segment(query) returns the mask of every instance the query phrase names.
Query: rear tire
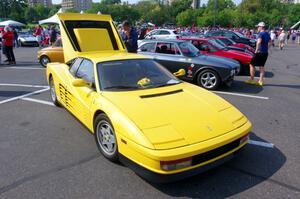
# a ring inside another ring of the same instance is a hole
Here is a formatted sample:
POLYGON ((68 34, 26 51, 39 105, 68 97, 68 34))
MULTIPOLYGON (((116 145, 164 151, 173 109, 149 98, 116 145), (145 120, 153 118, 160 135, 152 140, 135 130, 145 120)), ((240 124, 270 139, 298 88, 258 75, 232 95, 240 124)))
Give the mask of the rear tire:
POLYGON ((48 63, 50 63, 50 60, 48 56, 44 55, 42 55, 39 62, 40 62, 41 65, 46 68, 48 63))
POLYGON ((218 88, 221 82, 221 80, 218 74, 214 71, 210 69, 206 69, 202 71, 201 71, 198 76, 197 79, 197 84, 202 87, 208 90, 214 90, 218 88))
POLYGON ((50 92, 50 96, 52 101, 55 106, 59 106, 59 104, 56 94, 54 83, 53 77, 51 76, 50 75, 49 82, 50 92))
POLYGON ((103 155, 104 157, 113 162, 117 162, 119 161, 118 152, 118 148, 117 139, 113 126, 110 121, 106 114, 102 113, 98 115, 97 115, 94 122, 94 132, 95 140, 99 150, 103 155))

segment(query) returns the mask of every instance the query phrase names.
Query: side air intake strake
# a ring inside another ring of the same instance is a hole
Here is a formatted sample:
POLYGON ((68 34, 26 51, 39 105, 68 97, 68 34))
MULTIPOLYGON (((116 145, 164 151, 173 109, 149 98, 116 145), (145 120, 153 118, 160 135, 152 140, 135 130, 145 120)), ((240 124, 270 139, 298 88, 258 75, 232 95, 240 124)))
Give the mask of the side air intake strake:
POLYGON ((181 89, 180 90, 176 90, 168 92, 154 94, 144 95, 140 96, 140 98, 149 98, 162 96, 174 94, 179 93, 184 91, 181 89))

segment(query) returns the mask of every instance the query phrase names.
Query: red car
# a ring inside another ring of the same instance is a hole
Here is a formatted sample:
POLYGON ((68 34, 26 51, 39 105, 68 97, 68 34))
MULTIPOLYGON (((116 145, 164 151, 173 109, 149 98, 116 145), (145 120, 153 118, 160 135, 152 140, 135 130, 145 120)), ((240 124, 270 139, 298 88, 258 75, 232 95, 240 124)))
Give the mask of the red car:
POLYGON ((210 39, 204 38, 194 38, 190 37, 192 38, 181 38, 181 40, 186 40, 191 41, 193 45, 199 49, 201 53, 209 55, 213 55, 223 57, 230 58, 236 60, 240 63, 241 68, 239 74, 248 74, 249 72, 249 64, 253 56, 252 55, 247 53, 234 50, 231 50, 219 44, 215 39, 209 38, 210 39))
POLYGON ((238 47, 244 49, 246 49, 253 53, 255 53, 255 49, 252 47, 248 45, 241 43, 237 43, 231 39, 227 37, 221 36, 216 36, 218 37, 214 37, 220 40, 228 46, 233 46, 238 47))

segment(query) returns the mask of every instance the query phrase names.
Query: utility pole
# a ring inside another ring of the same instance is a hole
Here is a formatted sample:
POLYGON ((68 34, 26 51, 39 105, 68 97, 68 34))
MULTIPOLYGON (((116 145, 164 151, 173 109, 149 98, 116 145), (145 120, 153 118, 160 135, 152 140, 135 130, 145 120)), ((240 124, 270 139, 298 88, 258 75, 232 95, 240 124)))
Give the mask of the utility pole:
POLYGON ((217 0, 214 0, 214 28, 216 26, 216 22, 217 12, 217 0))

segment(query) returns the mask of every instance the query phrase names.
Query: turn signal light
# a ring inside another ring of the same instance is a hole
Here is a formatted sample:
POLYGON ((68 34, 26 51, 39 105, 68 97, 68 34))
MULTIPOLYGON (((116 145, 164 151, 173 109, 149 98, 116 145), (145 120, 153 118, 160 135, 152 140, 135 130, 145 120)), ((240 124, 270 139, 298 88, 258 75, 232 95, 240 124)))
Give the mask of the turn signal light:
POLYGON ((184 168, 188 167, 192 165, 192 158, 190 157, 188 158, 187 158, 171 161, 162 161, 160 162, 161 166, 161 169, 167 171, 175 170, 184 168))
POLYGON ((247 134, 247 135, 241 138, 240 140, 240 144, 242 144, 247 141, 249 140, 249 134, 247 134))

